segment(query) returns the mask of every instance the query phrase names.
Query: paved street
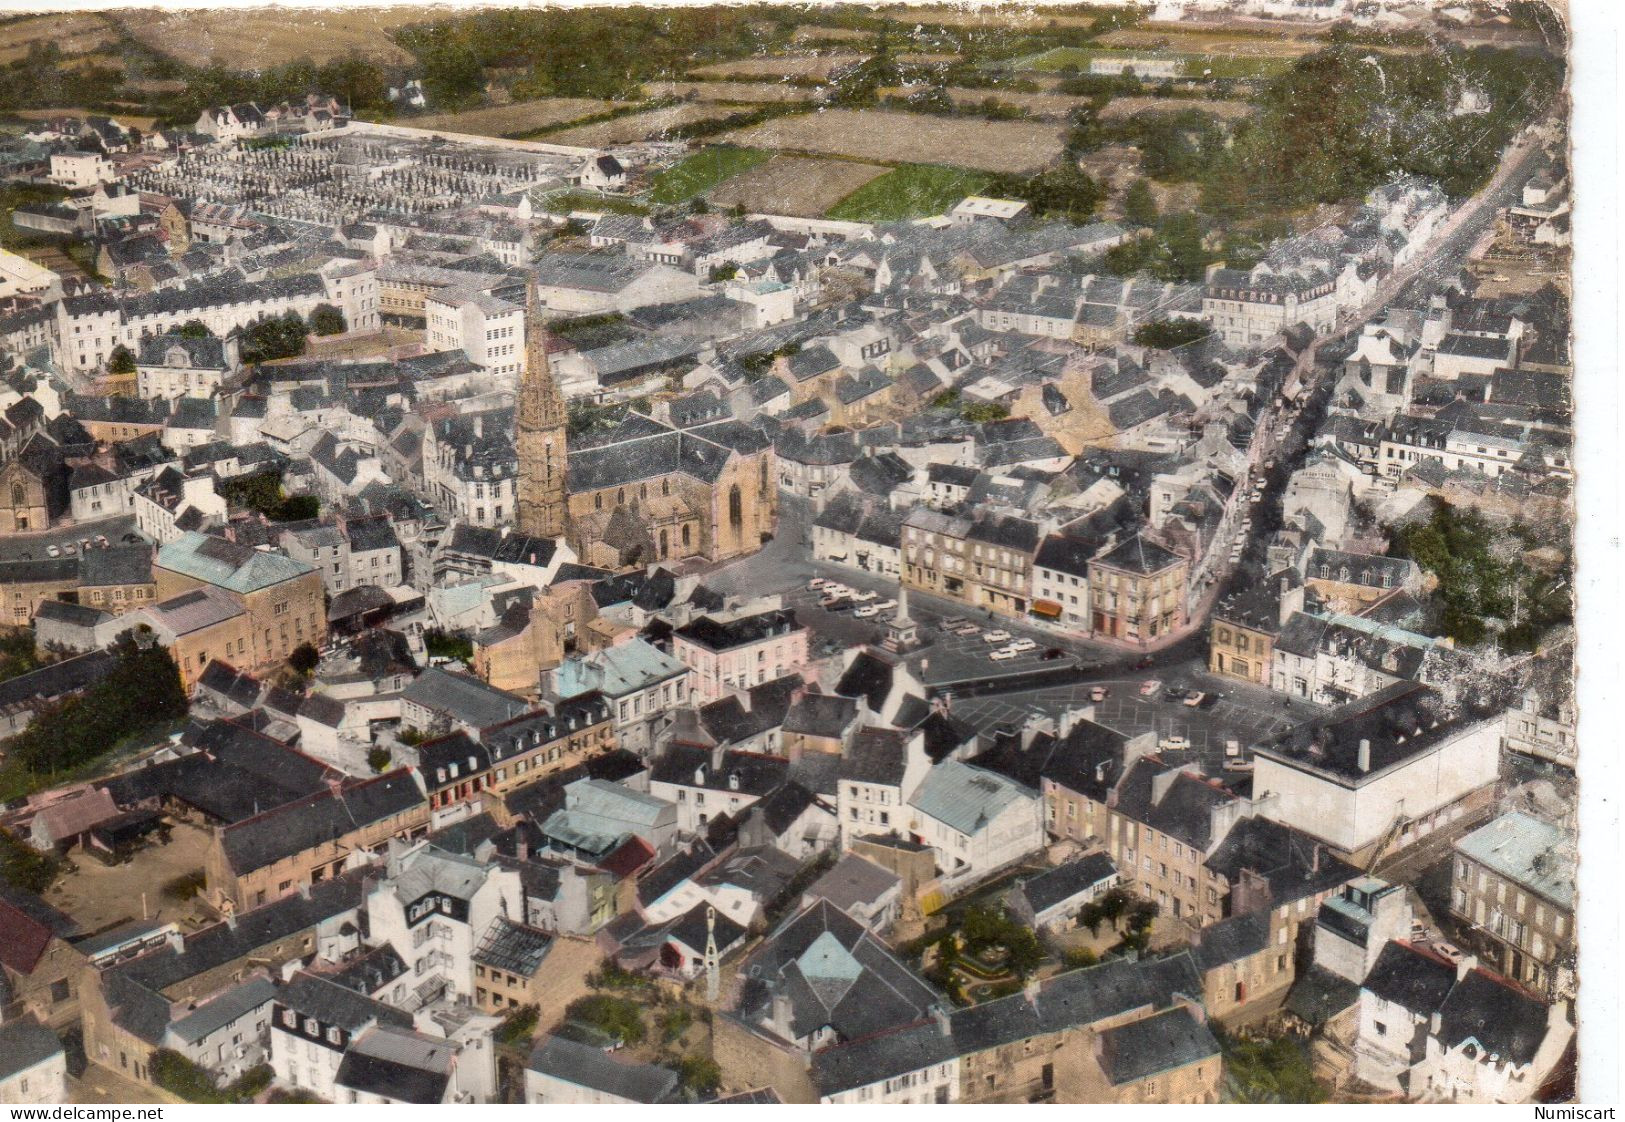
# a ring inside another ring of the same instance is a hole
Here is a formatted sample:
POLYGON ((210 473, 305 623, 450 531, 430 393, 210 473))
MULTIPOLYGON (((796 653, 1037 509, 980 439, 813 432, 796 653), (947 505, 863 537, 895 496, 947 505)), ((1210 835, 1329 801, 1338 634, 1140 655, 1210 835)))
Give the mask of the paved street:
POLYGON ((48 547, 55 545, 60 552, 69 543, 76 545, 82 539, 104 535, 111 544, 120 544, 126 534, 137 532, 135 516, 122 515, 117 517, 68 525, 47 532, 0 535, 0 561, 40 560, 49 558, 48 547))

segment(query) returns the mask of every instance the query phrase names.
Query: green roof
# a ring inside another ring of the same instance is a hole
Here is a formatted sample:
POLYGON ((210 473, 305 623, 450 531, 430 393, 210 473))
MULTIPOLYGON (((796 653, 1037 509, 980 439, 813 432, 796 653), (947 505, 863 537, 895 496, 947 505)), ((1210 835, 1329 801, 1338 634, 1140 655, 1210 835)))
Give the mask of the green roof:
POLYGON ((1574 902, 1576 859, 1575 840, 1572 832, 1514 810, 1461 838, 1455 845, 1459 852, 1534 893, 1566 909, 1572 909, 1574 902))
POLYGON ((157 556, 157 566, 236 593, 247 594, 271 587, 317 571, 312 566, 280 553, 254 549, 225 539, 189 531, 179 539, 162 547, 157 556))

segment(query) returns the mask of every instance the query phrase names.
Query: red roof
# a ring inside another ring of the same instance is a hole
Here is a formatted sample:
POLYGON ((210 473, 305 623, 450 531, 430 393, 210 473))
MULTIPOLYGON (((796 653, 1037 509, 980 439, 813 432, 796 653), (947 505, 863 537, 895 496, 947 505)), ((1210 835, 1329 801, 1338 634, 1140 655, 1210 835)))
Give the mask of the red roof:
POLYGON ((655 852, 651 846, 641 838, 633 835, 599 864, 600 868, 621 880, 631 876, 654 858, 655 852))
POLYGON ((43 954, 52 936, 50 930, 6 901, 0 899, 0 964, 18 975, 30 975, 43 954))

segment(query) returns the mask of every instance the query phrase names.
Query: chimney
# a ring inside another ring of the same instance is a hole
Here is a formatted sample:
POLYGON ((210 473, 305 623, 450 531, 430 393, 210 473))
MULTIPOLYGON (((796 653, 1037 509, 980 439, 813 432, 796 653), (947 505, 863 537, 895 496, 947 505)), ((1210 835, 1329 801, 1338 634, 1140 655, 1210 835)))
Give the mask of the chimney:
POLYGON ((1023 995, 1028 1004, 1036 1008, 1037 1002, 1040 992, 1040 981, 1035 977, 1029 977, 1025 983, 1023 989, 1023 995))
POLYGON ((949 1016, 945 1008, 940 1004, 936 1004, 931 1007, 931 1015, 941 1036, 948 1036, 951 1031, 949 1016))
POLYGON ((1442 1017, 1440 1013, 1436 1011, 1430 1016, 1430 1033, 1436 1035, 1442 1030, 1442 1017))
POLYGON ((1369 739, 1362 738, 1359 743, 1357 763, 1359 771, 1363 773, 1369 772, 1371 763, 1369 739))

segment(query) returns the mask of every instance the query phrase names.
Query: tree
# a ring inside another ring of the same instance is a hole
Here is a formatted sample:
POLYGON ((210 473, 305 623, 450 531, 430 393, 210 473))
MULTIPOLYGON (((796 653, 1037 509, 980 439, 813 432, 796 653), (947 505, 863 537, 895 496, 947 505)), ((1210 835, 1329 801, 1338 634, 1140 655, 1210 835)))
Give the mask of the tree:
POLYGON ((240 354, 243 362, 251 364, 296 356, 303 353, 309 332, 306 321, 291 310, 281 317, 260 319, 246 329, 242 337, 240 354))
POLYGON ((566 1019, 594 1027, 624 1044, 635 1045, 644 1039, 646 1031, 639 1004, 629 999, 606 994, 594 994, 572 1001, 565 1011, 566 1019))
POLYGON ((13 888, 36 894, 43 894, 54 881, 60 869, 60 860, 53 855, 39 852, 0 829, 0 882, 13 888))
POLYGON ((1303 1042, 1288 1037, 1241 1040, 1221 1033, 1217 1034, 1223 1052, 1227 1089, 1232 1100, 1241 1103, 1320 1103, 1327 1099, 1326 1089, 1315 1078, 1312 1060, 1303 1042))
POLYGON ((721 1075, 719 1066, 711 1057, 689 1056, 681 1059, 678 1069, 682 1086, 698 1095, 705 1095, 715 1090, 721 1084, 721 1075))
POLYGON ((213 334, 202 321, 193 318, 182 325, 172 333, 189 338, 210 338, 213 334))
POLYGON ((391 753, 385 748, 380 746, 371 748, 367 755, 367 762, 372 771, 376 774, 380 774, 389 768, 392 758, 391 753))
POLYGON ((326 303, 315 306, 310 317, 310 331, 318 336, 328 336, 342 334, 347 330, 347 324, 342 312, 337 308, 326 303))
POLYGON ((1148 180, 1139 178, 1127 191, 1124 198, 1124 217, 1135 226, 1146 227, 1154 227, 1158 222, 1159 210, 1148 180))
POLYGON ((118 375, 127 375, 136 373, 136 361, 135 356, 129 348, 121 344, 114 348, 109 359, 108 369, 111 374, 118 375))
POLYGON ((114 644, 115 661, 107 676, 77 696, 43 711, 29 728, 11 741, 11 756, 34 775, 54 775, 102 757, 126 738, 143 734, 157 724, 186 715, 189 702, 175 663, 166 649, 149 641, 144 645, 126 632, 114 644))
POLYGON ((310 642, 299 644, 290 654, 287 661, 290 667, 300 674, 307 676, 315 670, 320 662, 320 653, 310 642))
POLYGON ((1142 324, 1135 330, 1132 339, 1135 344, 1156 349, 1169 349, 1182 346, 1206 337, 1211 333, 1210 328, 1202 322, 1191 320, 1152 319, 1142 324))

